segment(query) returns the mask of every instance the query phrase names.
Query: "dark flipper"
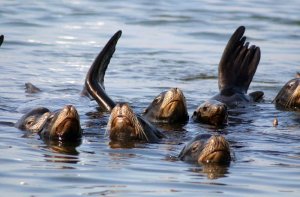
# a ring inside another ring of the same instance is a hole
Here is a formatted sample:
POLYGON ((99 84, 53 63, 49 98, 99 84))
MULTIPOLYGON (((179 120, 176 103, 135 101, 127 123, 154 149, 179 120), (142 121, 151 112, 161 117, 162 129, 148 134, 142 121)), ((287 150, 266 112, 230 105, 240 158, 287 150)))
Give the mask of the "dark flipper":
POLYGON ((4 35, 1 35, 0 38, 0 46, 1 46, 4 40, 4 35))
POLYGON ((245 31, 245 26, 240 26, 234 33, 231 37, 226 46, 219 64, 218 76, 219 80, 219 88, 221 93, 230 89, 234 89, 234 90, 244 94, 248 92, 247 91, 255 73, 260 60, 260 48, 253 45, 248 48, 249 43, 247 42, 245 43, 246 39, 243 35, 245 31))
POLYGON ((115 51, 115 48, 119 38, 120 38, 122 33, 123 32, 119 31, 114 34, 114 35, 108 42, 99 54, 94 61, 87 74, 85 81, 85 86, 83 92, 88 92, 90 96, 96 100, 100 107, 104 110, 111 111, 114 106, 115 106, 115 102, 106 94, 104 86, 104 79, 105 73, 111 58, 115 51))

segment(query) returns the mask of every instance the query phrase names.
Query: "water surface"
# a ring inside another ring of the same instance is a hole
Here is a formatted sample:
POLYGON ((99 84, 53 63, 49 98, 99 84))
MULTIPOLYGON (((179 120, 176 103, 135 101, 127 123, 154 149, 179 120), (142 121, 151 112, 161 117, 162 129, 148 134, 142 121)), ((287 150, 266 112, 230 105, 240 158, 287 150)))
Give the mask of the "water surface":
POLYGON ((295 0, 276 2, 270 0, 241 2, 237 1, 129 1, 54 1, 49 2, 43 1, 0 1, 0 33, 5 35, 5 41, 0 49, 1 62, 0 67, 0 189, 3 196, 97 196, 101 195, 114 196, 184 196, 189 195, 220 196, 239 196, 243 195, 260 196, 299 196, 300 189, 300 113, 277 111, 271 102, 283 84, 294 77, 295 73, 300 70, 300 23, 299 2, 295 0), (141 113, 155 96, 171 87, 178 87, 182 89, 187 99, 190 116, 198 105, 218 92, 217 79, 217 66, 226 43, 233 32, 240 25, 246 25, 246 36, 251 43, 260 46, 262 53, 261 62, 248 92, 261 90, 265 91, 265 102, 234 110, 228 127, 217 130, 212 127, 191 122, 184 126, 177 128, 162 128, 169 138, 158 144, 135 144, 134 147, 118 148, 104 135, 109 114, 98 112, 97 103, 80 96, 87 70, 108 39, 120 28, 123 33, 106 74, 105 83, 108 94, 116 101, 128 101, 137 113, 141 113), (25 133, 7 124, 15 122, 27 111, 38 106, 44 106, 52 110, 60 108, 66 104, 74 104, 79 112, 84 133, 82 142, 76 146, 58 143, 45 142, 36 135, 25 133), (221 133, 229 140, 235 157, 229 166, 199 166, 174 159, 187 141, 201 133, 221 133), (23 87, 25 82, 31 82, 44 91, 38 94, 26 94, 23 87), (274 128, 272 124, 276 116, 280 124, 274 128))

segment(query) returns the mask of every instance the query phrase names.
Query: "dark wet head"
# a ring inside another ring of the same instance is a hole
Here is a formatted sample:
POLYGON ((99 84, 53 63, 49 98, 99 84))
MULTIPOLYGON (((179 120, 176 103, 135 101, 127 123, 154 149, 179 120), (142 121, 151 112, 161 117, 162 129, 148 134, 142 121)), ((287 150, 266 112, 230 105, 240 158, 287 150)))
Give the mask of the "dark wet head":
POLYGON ((29 83, 25 83, 25 92, 28 93, 37 93, 42 91, 37 87, 31 83, 27 82, 29 83))
POLYGON ((215 100, 208 100, 202 104, 194 111, 193 116, 192 115, 193 120, 208 124, 214 125, 218 126, 227 124, 228 114, 227 107, 225 104, 215 100))
POLYGON ((51 114, 48 108, 40 107, 32 110, 26 114, 21 117, 16 124, 16 127, 22 130, 34 132, 38 132, 41 131, 46 122, 48 118, 51 114))
POLYGON ((281 107, 287 109, 299 110, 300 108, 300 78, 295 78, 286 83, 281 89, 273 101, 276 105, 276 106, 281 107))
POLYGON ((107 127, 107 131, 109 132, 109 136, 111 140, 134 140, 142 138, 142 136, 145 136, 143 128, 134 112, 133 111, 127 103, 119 103, 112 109, 111 113, 107 127))
POLYGON ((206 134, 202 134, 204 135, 199 135, 196 137, 184 147, 179 156, 180 159, 186 161, 202 163, 229 163, 231 159, 230 152, 230 148, 229 144, 226 139, 222 136, 218 135, 213 135, 213 136, 206 134))
POLYGON ((75 107, 71 105, 67 105, 61 109, 61 110, 54 111, 48 119, 41 133, 42 135, 49 136, 50 139, 57 139, 65 141, 75 141, 81 138, 82 134, 82 132, 80 124, 80 119, 77 111, 75 107))
POLYGON ((186 104, 186 100, 181 90, 177 88, 171 88, 171 89, 158 95, 148 107, 145 111, 144 113, 144 117, 146 117, 149 121, 154 122, 176 123, 180 123, 188 121, 188 114, 186 104))

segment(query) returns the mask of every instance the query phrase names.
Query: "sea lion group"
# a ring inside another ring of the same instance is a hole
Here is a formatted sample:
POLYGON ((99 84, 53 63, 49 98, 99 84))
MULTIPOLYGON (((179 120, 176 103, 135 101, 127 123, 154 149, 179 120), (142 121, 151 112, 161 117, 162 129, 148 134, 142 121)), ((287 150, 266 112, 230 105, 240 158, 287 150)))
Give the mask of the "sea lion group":
MULTIPOLYGON (((153 100, 145 110, 143 114, 136 114, 128 103, 115 103, 106 92, 104 86, 104 78, 109 62, 115 51, 117 43, 123 32, 117 31, 110 39, 96 58, 87 73, 83 90, 81 94, 95 100, 103 111, 109 112, 110 116, 107 126, 107 133, 112 141, 135 141, 152 143, 156 143, 166 136, 155 125, 156 123, 173 124, 185 124, 189 121, 186 100, 182 90, 173 87, 169 90, 161 93, 153 100)), ((260 60, 261 53, 260 48, 254 45, 250 46, 244 35, 245 31, 245 26, 238 27, 229 40, 224 50, 218 69, 218 77, 219 93, 199 106, 192 115, 192 120, 196 122, 200 122, 217 126, 226 126, 228 117, 228 109, 254 102, 258 102, 262 100, 264 93, 259 91, 247 94, 248 89, 255 73, 260 60)), ((82 137, 82 131, 79 116, 75 107, 67 104, 64 108, 51 112, 46 108, 36 108, 21 117, 15 125, 19 129, 40 134, 43 137, 52 140, 76 141, 82 137)), ((187 143, 180 153, 178 158, 185 161, 192 161, 200 163, 229 163, 231 159, 230 146, 227 140, 221 135, 210 135, 206 134, 196 136, 191 142, 187 143)), ((300 109, 300 78, 296 77, 285 84, 273 101, 278 108, 288 110, 296 110, 300 109)), ((41 90, 28 82, 26 85, 26 91, 30 93, 35 93, 41 90)), ((0 46, 2 43, 5 36, 0 36, 0 46)))

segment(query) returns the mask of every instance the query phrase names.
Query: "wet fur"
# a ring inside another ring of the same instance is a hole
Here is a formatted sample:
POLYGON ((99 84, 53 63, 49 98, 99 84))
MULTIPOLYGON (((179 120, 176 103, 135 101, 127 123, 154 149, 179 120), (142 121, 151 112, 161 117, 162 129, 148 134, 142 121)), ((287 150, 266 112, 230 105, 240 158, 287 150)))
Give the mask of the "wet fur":
POLYGON ((246 28, 244 26, 240 26, 234 33, 231 37, 226 46, 219 64, 218 76, 219 80, 219 88, 220 92, 225 94, 230 93, 229 90, 246 94, 255 73, 260 60, 260 48, 254 45, 249 47, 249 42, 245 42, 247 37, 243 36, 246 28))
POLYGON ((111 111, 116 104, 115 103, 110 97, 106 94, 104 84, 104 79, 105 73, 111 58, 115 51, 116 45, 118 41, 121 36, 122 32, 118 30, 107 43, 105 46, 96 58, 93 63, 88 72, 86 76, 85 82, 85 86, 82 92, 83 95, 88 95, 95 99, 96 101, 103 110, 107 111, 111 111))

